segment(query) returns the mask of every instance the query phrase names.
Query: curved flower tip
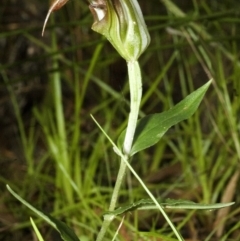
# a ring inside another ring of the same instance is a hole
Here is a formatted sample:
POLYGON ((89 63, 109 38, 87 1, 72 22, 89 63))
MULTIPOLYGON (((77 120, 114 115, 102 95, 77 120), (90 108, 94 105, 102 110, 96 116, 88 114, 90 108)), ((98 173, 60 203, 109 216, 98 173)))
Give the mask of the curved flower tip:
POLYGON ((103 35, 108 39, 118 52, 125 60, 130 61, 137 60, 141 54, 145 51, 150 42, 150 37, 139 5, 137 0, 91 0, 89 6, 94 18, 94 22, 92 26, 93 30, 103 35))
POLYGON ((67 0, 54 0, 50 7, 46 17, 44 23, 42 31, 42 35, 43 37, 46 25, 51 13, 54 11, 58 10, 59 9, 63 6, 69 1, 67 0))

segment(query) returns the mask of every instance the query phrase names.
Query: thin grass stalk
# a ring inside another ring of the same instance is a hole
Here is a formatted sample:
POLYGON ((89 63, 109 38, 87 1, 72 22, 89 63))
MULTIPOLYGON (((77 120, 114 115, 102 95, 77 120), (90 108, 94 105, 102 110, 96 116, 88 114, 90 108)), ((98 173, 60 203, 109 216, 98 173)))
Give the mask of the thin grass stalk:
MULTIPOLYGON (((52 67, 54 71, 52 75, 52 82, 53 98, 55 114, 55 118, 57 127, 56 129, 57 133, 55 133, 58 137, 54 139, 56 143, 55 143, 58 149, 58 154, 57 152, 55 158, 57 158, 58 165, 56 179, 57 177, 57 186, 62 186, 66 195, 66 199, 71 205, 73 202, 73 194, 71 186, 69 182, 69 178, 65 174, 71 176, 71 163, 68 156, 67 145, 67 141, 64 112, 63 111, 61 76, 60 76, 58 59, 55 54, 52 58, 52 67), (62 170, 66 173, 64 174, 62 170)), ((52 50, 54 53, 58 52, 56 32, 52 31, 51 37, 52 45, 52 50)), ((53 22, 53 17, 52 20, 53 22)))

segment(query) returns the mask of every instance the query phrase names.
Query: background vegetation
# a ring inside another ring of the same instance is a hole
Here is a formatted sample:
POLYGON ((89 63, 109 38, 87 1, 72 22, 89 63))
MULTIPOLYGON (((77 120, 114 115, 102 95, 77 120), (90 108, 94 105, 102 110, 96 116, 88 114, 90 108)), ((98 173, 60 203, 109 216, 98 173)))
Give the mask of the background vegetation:
MULTIPOLYGON (((126 64, 105 39, 90 29, 93 21, 86 1, 71 1, 58 12, 53 14, 45 32, 45 36, 41 38, 41 28, 49 6, 48 1, 32 0, 2 0, 0 8, 0 171, 0 240, 36 240, 28 218, 33 214, 12 197, 6 190, 6 182, 25 199, 39 209, 51 213, 72 226, 82 240, 94 240, 101 224, 103 212, 107 209, 118 167, 119 161, 111 146, 90 118, 91 113, 101 124, 114 141, 125 126, 128 112, 128 86, 126 64)), ((198 111, 192 118, 171 129, 158 145, 135 156, 132 165, 157 197, 181 198, 204 203, 237 201, 233 207, 211 212, 201 212, 185 211, 168 213, 186 240, 240 240, 239 175, 240 145, 240 64, 239 60, 240 46, 239 26, 240 22, 240 3, 236 0, 223 1, 193 0, 183 1, 153 0, 139 2, 142 7, 152 40, 150 46, 140 59, 143 76, 143 96, 141 116, 166 110, 179 101, 189 93, 213 77, 213 83, 198 111)), ((169 227, 157 212, 144 211, 128 214, 118 236, 122 240, 176 240, 169 227)), ((118 203, 130 202, 147 196, 132 176, 128 175, 118 203)), ((34 215, 36 222, 46 240, 59 240, 57 234, 34 215)), ((111 227, 110 235, 112 238, 121 220, 117 219, 111 227)))

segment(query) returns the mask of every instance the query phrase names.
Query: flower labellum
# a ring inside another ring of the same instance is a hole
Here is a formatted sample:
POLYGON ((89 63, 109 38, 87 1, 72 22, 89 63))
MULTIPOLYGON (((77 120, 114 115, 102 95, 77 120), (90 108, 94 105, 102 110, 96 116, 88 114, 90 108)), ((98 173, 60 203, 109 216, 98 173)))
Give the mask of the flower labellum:
POLYGON ((42 37, 44 34, 45 28, 50 15, 53 11, 55 11, 59 9, 69 1, 67 0, 54 0, 50 7, 46 17, 44 23, 42 31, 42 37))
POLYGON ((137 60, 147 47, 150 42, 150 38, 143 16, 139 5, 137 0, 92 0, 89 6, 94 18, 94 22, 92 26, 93 30, 105 36, 119 53, 126 61, 132 61, 137 60))

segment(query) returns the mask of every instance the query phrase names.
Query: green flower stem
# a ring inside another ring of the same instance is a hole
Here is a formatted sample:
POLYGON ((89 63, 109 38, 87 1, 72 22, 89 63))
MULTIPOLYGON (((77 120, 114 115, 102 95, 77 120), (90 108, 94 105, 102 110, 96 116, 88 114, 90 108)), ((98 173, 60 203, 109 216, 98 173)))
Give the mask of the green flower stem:
MULTIPOLYGON (((130 153, 136 128, 137 124, 138 115, 140 107, 141 100, 142 94, 142 89, 141 72, 140 70, 138 61, 132 61, 128 63, 129 84, 130 86, 130 111, 126 133, 124 142, 123 147, 123 153, 125 157, 129 162, 130 159, 130 153)), ((126 164, 122 159, 121 162, 116 182, 113 192, 112 198, 110 204, 109 211, 113 211, 115 208, 120 188, 122 182, 126 172, 126 168, 127 168, 126 164)))
MULTIPOLYGON (((141 72, 138 61, 131 61, 127 63, 130 87, 130 111, 126 133, 124 142, 123 147, 123 152, 125 159, 130 160, 130 154, 136 128, 137 122, 140 106, 142 94, 142 85, 141 72)), ((121 158, 121 163, 112 196, 109 208, 109 211, 113 211, 115 209, 121 185, 126 173, 127 163, 121 158)), ((110 225, 112 219, 107 216, 104 220, 100 231, 97 238, 97 241, 102 241, 109 225, 110 225)))
POLYGON ((124 142, 123 147, 123 153, 128 156, 130 156, 133 140, 137 124, 137 122, 140 106, 142 94, 142 85, 141 72, 138 61, 130 61, 132 62, 128 62, 127 66, 128 66, 129 81, 130 89, 130 111, 128 123, 124 142))

